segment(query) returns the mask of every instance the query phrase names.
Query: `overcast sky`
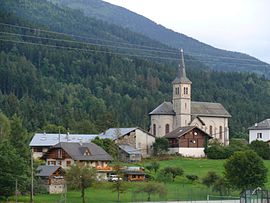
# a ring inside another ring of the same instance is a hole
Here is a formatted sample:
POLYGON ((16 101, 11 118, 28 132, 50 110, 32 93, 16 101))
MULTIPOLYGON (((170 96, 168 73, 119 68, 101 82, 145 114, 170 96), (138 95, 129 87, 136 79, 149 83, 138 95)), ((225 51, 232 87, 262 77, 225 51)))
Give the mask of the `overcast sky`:
POLYGON ((106 0, 106 1, 126 8, 150 19, 157 23, 181 33, 185 34, 215 47, 233 51, 238 51, 246 53, 256 57, 266 62, 270 63, 270 0, 106 0))

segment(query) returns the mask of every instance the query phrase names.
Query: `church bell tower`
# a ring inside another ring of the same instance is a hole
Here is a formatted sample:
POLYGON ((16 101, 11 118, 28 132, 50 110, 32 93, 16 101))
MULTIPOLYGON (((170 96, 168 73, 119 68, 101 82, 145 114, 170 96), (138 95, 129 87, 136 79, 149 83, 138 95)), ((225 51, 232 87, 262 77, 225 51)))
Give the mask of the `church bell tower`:
POLYGON ((184 60, 184 56, 183 49, 181 49, 180 52, 180 59, 178 72, 176 77, 172 83, 173 83, 173 109, 175 113, 175 115, 173 123, 173 129, 189 125, 189 124, 191 120, 191 86, 192 82, 186 77, 185 65, 184 60))

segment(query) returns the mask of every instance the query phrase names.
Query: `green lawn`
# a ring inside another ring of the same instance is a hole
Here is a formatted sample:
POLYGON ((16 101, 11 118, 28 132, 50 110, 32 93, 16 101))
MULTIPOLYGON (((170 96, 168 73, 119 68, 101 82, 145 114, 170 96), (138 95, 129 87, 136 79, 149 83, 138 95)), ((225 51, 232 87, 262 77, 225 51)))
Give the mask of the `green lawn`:
MULTIPOLYGON (((213 192, 200 183, 201 178, 205 176, 208 171, 215 171, 222 176, 224 160, 193 159, 179 158, 169 160, 159 161, 161 168, 168 166, 177 166, 182 167, 185 173, 183 177, 177 177, 174 183, 169 183, 165 185, 168 191, 167 196, 163 197, 154 196, 151 200, 205 200, 208 194, 215 195, 219 195, 213 192), (189 182, 184 176, 188 174, 193 174, 199 176, 199 181, 194 183, 189 182)), ((111 191, 111 187, 112 183, 102 182, 98 182, 94 187, 87 189, 86 196, 87 202, 116 202, 117 198, 117 194, 111 191)), ((129 188, 127 192, 121 195, 121 202, 146 201, 146 195, 142 193, 136 193, 137 188, 141 187, 144 183, 132 182, 127 184, 127 188, 129 188)), ((63 197, 60 195, 36 195, 35 198, 35 202, 60 202, 63 197)), ((80 192, 76 191, 69 191, 67 195, 68 202, 80 202, 80 192)), ((270 161, 265 161, 265 165, 266 165, 269 171, 268 176, 268 181, 265 187, 270 190, 270 161)), ((20 201, 28 201, 28 197, 20 197, 20 201)), ((140 164, 142 167, 150 161, 150 159, 140 164)), ((233 192, 232 196, 238 196, 238 192, 233 192)))

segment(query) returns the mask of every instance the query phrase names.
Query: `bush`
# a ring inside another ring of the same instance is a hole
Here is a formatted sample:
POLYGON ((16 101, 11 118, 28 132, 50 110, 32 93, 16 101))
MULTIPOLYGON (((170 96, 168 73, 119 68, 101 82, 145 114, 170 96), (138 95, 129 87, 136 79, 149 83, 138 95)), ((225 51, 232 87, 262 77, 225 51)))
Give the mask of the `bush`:
POLYGON ((202 183, 208 187, 209 188, 214 185, 216 181, 220 178, 216 173, 217 172, 211 171, 210 170, 204 178, 203 176, 202 183))
POLYGON ((193 182, 199 179, 197 175, 186 175, 186 178, 192 182, 193 182))
POLYGON ((257 153, 261 158, 268 160, 270 159, 270 149, 269 145, 265 142, 257 140, 256 141, 252 141, 250 145, 249 144, 250 149, 251 149, 257 153))
POLYGON ((164 169, 163 171, 162 169, 157 175, 156 180, 159 182, 168 183, 173 181, 173 177, 172 173, 165 173, 164 169))

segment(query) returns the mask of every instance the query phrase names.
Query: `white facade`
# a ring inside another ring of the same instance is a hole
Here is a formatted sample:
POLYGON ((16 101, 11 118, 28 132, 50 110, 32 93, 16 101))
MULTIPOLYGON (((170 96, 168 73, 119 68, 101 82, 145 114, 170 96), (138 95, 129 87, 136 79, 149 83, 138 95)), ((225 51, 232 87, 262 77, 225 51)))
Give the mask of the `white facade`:
POLYGON ((151 118, 151 124, 152 124, 150 128, 150 133, 157 137, 161 137, 165 135, 166 133, 166 125, 170 126, 169 127, 169 132, 171 132, 173 130, 174 116, 170 115, 152 115, 151 118))
POLYGON ((257 130, 249 130, 249 143, 251 143, 253 141, 258 140, 266 142, 270 140, 270 129, 259 129, 257 130))
POLYGON ((155 137, 152 137, 154 136, 148 134, 148 133, 143 131, 138 128, 135 130, 136 142, 136 149, 140 149, 143 158, 148 157, 152 154, 151 153, 152 146, 155 141, 155 137))
POLYGON ((169 153, 172 154, 179 154, 185 157, 191 157, 200 158, 205 157, 204 148, 188 148, 182 147, 180 148, 169 148, 169 153))

